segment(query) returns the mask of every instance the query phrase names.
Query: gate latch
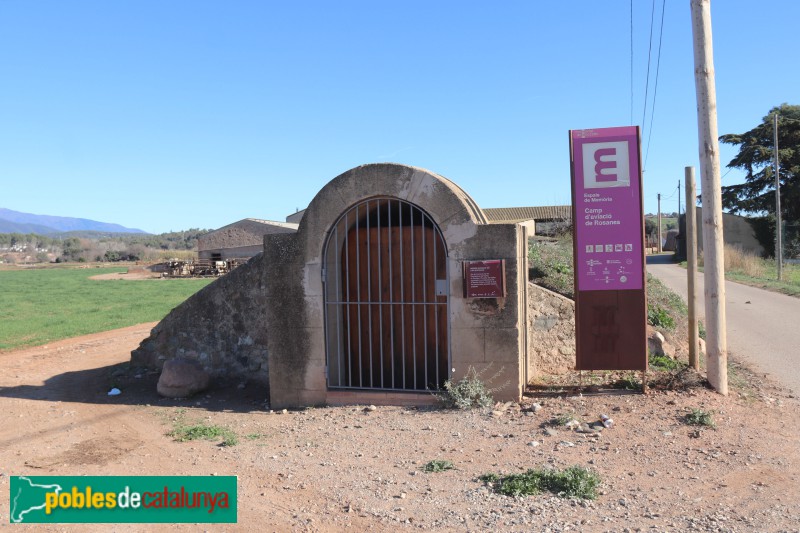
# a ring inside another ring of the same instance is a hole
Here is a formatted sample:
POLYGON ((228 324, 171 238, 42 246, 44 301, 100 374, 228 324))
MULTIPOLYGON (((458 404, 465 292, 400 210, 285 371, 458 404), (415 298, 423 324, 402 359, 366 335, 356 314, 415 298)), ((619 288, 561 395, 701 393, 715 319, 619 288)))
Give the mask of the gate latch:
POLYGON ((436 279, 435 284, 436 296, 447 296, 448 293, 447 288, 447 279, 436 279))

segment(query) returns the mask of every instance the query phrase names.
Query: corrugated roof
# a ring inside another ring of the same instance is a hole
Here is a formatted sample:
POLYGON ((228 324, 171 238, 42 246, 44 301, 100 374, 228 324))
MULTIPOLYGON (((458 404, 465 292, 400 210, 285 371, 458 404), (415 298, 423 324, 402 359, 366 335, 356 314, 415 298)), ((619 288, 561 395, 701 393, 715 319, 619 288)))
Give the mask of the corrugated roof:
POLYGON ((556 220, 571 219, 571 205, 563 205, 561 206, 540 206, 518 207, 496 208, 488 208, 482 209, 490 223, 506 223, 521 222, 531 220, 556 220))

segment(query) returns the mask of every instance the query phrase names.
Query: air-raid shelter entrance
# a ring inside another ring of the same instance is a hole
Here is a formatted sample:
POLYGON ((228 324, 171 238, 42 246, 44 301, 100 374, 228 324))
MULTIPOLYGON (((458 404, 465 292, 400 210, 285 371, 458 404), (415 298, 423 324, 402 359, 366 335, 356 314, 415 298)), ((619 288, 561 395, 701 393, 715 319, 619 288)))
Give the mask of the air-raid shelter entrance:
POLYGON ((449 363, 447 249, 441 232, 431 217, 416 205, 397 198, 379 197, 363 201, 347 210, 335 223, 325 245, 322 276, 324 286, 327 383, 329 389, 354 389, 420 391, 441 389, 448 376, 449 363))
POLYGON ((526 379, 527 363, 526 227, 518 224, 491 224, 472 198, 452 181, 424 169, 389 163, 358 166, 336 177, 319 191, 304 213, 296 233, 265 235, 264 245, 262 289, 268 353, 270 406, 276 408, 343 403, 403 404, 405 398, 434 400, 428 391, 440 389, 447 379, 458 380, 472 369, 494 379, 490 384, 497 400, 519 399, 526 379), (491 273, 502 277, 502 290, 488 293, 470 283, 483 283, 486 264, 503 265, 491 273))

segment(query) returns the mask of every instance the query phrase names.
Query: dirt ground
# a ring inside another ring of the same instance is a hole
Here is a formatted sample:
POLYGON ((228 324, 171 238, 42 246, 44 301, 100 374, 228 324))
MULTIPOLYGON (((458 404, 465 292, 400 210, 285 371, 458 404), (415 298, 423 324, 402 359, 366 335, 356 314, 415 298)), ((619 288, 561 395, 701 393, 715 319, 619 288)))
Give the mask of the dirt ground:
POLYGON ((800 418, 796 397, 739 369, 731 396, 724 398, 700 386, 681 392, 652 391, 648 396, 619 390, 579 395, 526 396, 523 408, 537 402, 544 407, 536 414, 513 405, 500 414, 392 407, 369 411, 360 406, 305 409, 286 413, 270 413, 264 389, 238 383, 218 384, 204 395, 186 400, 163 400, 154 392, 158 375, 127 368, 129 354, 155 324, 147 324, 0 354, 0 527, 24 531, 364 531, 426 530, 439 531, 800 531, 800 418), (10 475, 78 475, 238 475, 238 523, 233 525, 8 525, 10 475), (568 500, 549 494, 517 498, 496 495, 477 478, 486 472, 513 473, 536 467, 564 467, 586 465, 602 477, 601 495, 594 501, 568 500), (239 445, 224 447, 217 441, 176 442, 166 435, 180 418, 227 426, 239 435, 239 445), (593 422, 604 412, 616 421, 597 438, 547 423, 565 412, 593 422), (692 407, 714 412, 717 428, 699 430, 684 423, 683 416, 692 407), (433 458, 453 461, 455 470, 425 474, 421 467, 433 458), (106 395, 113 385, 123 390, 119 397, 106 395))

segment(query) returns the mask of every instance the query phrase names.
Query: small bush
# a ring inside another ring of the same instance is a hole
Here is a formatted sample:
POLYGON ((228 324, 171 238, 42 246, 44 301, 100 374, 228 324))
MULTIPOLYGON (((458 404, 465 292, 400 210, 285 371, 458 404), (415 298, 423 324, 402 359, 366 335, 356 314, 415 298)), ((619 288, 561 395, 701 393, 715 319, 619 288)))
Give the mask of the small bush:
POLYGON ((465 410, 475 408, 489 408, 493 403, 492 393, 495 389, 487 388, 486 384, 481 380, 481 373, 479 373, 471 366, 466 375, 460 380, 456 382, 448 380, 444 383, 444 391, 437 395, 440 401, 448 408, 456 408, 465 410))
POLYGON ((649 355, 649 366, 654 370, 671 371, 680 370, 685 366, 678 361, 663 355, 649 355))
POLYGON ((573 466, 563 470, 541 469, 529 469, 526 473, 502 476, 492 473, 483 475, 479 478, 489 485, 497 493, 509 496, 535 495, 545 491, 549 491, 561 497, 588 499, 595 499, 601 480, 597 474, 583 467, 573 466))
POLYGON ((666 309, 658 305, 652 305, 648 303, 647 310, 647 323, 655 327, 660 327, 671 330, 675 327, 675 321, 666 309))
POLYGON ((692 408, 690 412, 684 416, 685 422, 690 425, 702 426, 714 428, 717 427, 713 419, 713 413, 696 408, 692 408))
POLYGON ((435 473, 444 471, 454 469, 454 466, 452 462, 447 460, 431 460, 423 466, 422 470, 429 473, 435 473))

